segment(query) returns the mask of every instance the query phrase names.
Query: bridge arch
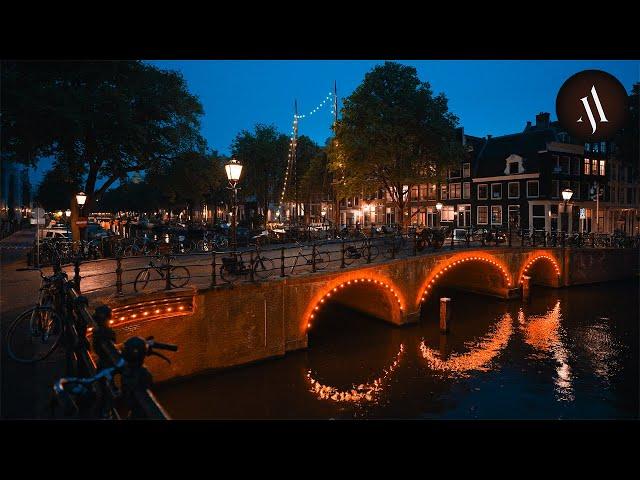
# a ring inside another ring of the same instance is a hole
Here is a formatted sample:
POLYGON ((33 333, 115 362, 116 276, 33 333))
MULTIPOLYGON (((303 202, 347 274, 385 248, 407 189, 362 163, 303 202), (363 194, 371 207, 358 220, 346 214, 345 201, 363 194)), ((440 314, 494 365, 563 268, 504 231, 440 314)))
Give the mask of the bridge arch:
POLYGON ((499 273, 502 284, 497 286, 506 290, 512 287, 513 283, 508 266, 503 262, 492 255, 478 252, 464 252, 453 256, 438 264, 432 269, 426 279, 418 290, 417 305, 423 304, 429 297, 435 286, 451 272, 464 265, 477 264, 487 267, 499 273))
POLYGON ((321 290, 316 293, 308 304, 303 316, 303 328, 306 333, 313 325, 325 305, 332 301, 347 301, 349 306, 377 316, 388 315, 390 318, 383 318, 397 324, 401 324, 406 311, 406 300, 403 294, 396 284, 382 275, 370 271, 365 274, 341 276, 327 283, 321 290), (365 292, 368 295, 383 295, 374 302, 371 297, 364 297, 365 292), (373 305, 375 309, 371 310, 373 305), (350 291, 351 295, 347 295, 350 291))
POLYGON ((553 255, 546 253, 536 253, 527 259, 524 263, 518 275, 518 283, 520 286, 523 282, 523 277, 528 274, 540 272, 533 272, 541 263, 544 263, 550 267, 547 272, 548 274, 542 280, 552 286, 558 286, 561 273, 560 265, 553 255))

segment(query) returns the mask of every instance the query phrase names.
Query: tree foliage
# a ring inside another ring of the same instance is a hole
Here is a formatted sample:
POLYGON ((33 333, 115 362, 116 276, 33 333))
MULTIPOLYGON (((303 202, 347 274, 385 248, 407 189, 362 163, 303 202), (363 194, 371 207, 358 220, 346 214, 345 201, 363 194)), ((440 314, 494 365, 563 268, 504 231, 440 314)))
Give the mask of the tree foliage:
POLYGON ((275 126, 269 125, 257 124, 253 132, 244 130, 237 134, 231 146, 232 156, 241 162, 244 166, 240 183, 242 195, 245 199, 254 196, 257 203, 266 212, 270 203, 279 201, 280 194, 286 166, 289 143, 289 138, 285 135, 278 132, 275 126))
POLYGON ((86 208, 91 209, 95 198, 99 197, 118 180, 126 181, 129 173, 152 168, 164 162, 169 162, 188 151, 204 152, 204 141, 199 132, 199 123, 203 110, 199 100, 188 92, 186 83, 180 73, 162 70, 139 61, 88 61, 84 62, 4 62, 2 66, 2 134, 3 156, 20 163, 35 164, 41 156, 52 155, 58 164, 74 174, 82 174, 84 181, 83 189, 88 196, 86 208))
POLYGON ((52 169, 47 172, 37 187, 35 195, 35 200, 47 211, 65 210, 70 207, 70 202, 74 195, 79 191, 82 180, 78 172, 70 172, 65 164, 54 164, 52 169))
POLYGON ((388 192, 396 206, 403 212, 411 185, 418 183, 437 182, 443 178, 448 168, 461 160, 464 154, 462 145, 454 139, 458 118, 448 110, 448 102, 444 94, 434 95, 428 82, 420 81, 415 68, 392 62, 386 62, 367 73, 363 81, 344 102, 341 119, 337 122, 334 141, 329 145, 330 169, 336 175, 338 193, 343 196, 370 194, 382 187, 388 192))

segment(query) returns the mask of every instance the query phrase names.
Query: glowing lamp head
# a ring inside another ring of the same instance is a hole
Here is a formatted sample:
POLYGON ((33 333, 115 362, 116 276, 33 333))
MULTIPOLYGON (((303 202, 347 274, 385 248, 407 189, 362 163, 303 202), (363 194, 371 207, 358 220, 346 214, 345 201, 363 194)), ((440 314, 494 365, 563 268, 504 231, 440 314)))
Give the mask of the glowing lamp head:
POLYGON ((68 219, 71 215, 71 210, 69 209, 68 208, 65 212, 65 215, 68 219))
POLYGON ((562 191, 562 197, 565 202, 569 201, 572 198, 573 192, 571 189, 567 188, 562 191))
POLYGON ((225 163, 225 169, 228 180, 233 183, 238 182, 240 178, 243 166, 235 159, 231 159, 226 165, 225 163))
POLYGON ((85 204, 87 196, 84 192, 78 192, 80 193, 76 194, 76 199, 77 203, 79 206, 83 206, 85 204))
POLYGON ((441 211, 443 206, 444 205, 440 202, 438 202, 438 204, 437 202, 435 206, 437 210, 437 211, 441 211))

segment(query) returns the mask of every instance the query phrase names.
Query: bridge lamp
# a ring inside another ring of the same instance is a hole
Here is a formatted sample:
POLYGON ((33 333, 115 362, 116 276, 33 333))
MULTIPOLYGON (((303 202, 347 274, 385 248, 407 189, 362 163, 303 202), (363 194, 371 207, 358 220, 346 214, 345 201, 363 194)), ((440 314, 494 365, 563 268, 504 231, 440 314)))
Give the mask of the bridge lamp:
POLYGON ((233 191, 233 201, 232 208, 233 212, 232 219, 232 248, 235 252, 237 245, 236 223, 237 191, 237 184, 240 178, 243 168, 242 164, 235 159, 231 159, 225 166, 225 170, 230 186, 229 188, 233 191))
POLYGON ((441 202, 437 202, 435 206, 438 212, 442 211, 443 205, 441 202))
POLYGON ((569 220, 569 216, 567 210, 567 204, 573 195, 573 191, 568 188, 561 192, 564 203, 563 220, 563 226, 564 226, 563 230, 568 233, 569 220))
POLYGON ((562 197, 565 203, 565 204, 572 198, 573 192, 571 189, 567 188, 562 191, 562 197))
POLYGON ((76 198, 77 204, 81 207, 83 207, 86 201, 87 195, 83 192, 78 192, 80 193, 76 194, 76 198))

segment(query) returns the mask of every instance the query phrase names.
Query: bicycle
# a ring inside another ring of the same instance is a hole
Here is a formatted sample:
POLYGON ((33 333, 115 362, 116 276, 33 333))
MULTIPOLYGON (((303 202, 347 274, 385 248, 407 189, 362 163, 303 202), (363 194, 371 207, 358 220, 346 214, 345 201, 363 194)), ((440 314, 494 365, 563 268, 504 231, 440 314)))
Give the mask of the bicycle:
POLYGON ((62 318, 58 312, 63 304, 63 290, 62 283, 67 277, 66 273, 61 271, 56 264, 56 273, 51 276, 46 276, 39 270, 42 279, 38 301, 35 306, 19 315, 8 328, 6 341, 8 354, 15 361, 21 363, 34 363, 46 359, 55 351, 63 337, 64 326, 62 318))
POLYGON ((203 239, 197 242, 196 247, 197 251, 204 252, 209 252, 213 250, 221 250, 227 248, 229 244, 227 237, 214 233, 211 237, 206 231, 203 235, 203 239))
POLYGON ((328 252, 321 252, 316 250, 315 257, 312 250, 312 253, 306 255, 304 252, 304 245, 296 241, 296 246, 298 247, 298 251, 293 264, 290 269, 290 273, 293 274, 294 270, 298 264, 298 259, 302 258, 305 261, 305 265, 312 266, 315 264, 315 270, 323 270, 327 267, 330 262, 330 256, 328 252))
POLYGON ((220 269, 220 275, 223 280, 228 283, 232 283, 237 280, 241 276, 254 274, 253 275, 261 279, 269 278, 275 270, 274 261, 262 255, 258 244, 256 247, 256 256, 252 262, 246 262, 242 259, 242 255, 235 252, 229 257, 222 257, 222 265, 220 269))
POLYGON ((153 349, 177 352, 178 346, 157 342, 151 337, 144 339, 140 337, 133 337, 125 340, 121 353, 111 342, 110 349, 117 358, 111 367, 104 368, 91 377, 63 377, 54 384, 52 411, 57 406, 62 406, 64 416, 73 416, 85 418, 119 419, 121 417, 115 407, 116 403, 122 400, 129 411, 128 417, 132 419, 147 418, 169 419, 168 416, 155 400, 149 389, 153 383, 152 375, 144 366, 145 357, 156 355, 171 364, 171 360, 153 349), (115 380, 115 376, 120 376, 119 387, 115 380))
POLYGON ((170 285, 174 288, 182 288, 190 281, 190 272, 186 267, 180 266, 171 266, 170 263, 171 257, 167 257, 166 265, 155 265, 152 259, 147 267, 146 267, 138 273, 134 281, 134 290, 137 292, 143 291, 147 286, 150 280, 152 271, 154 271, 158 274, 160 278, 152 281, 162 280, 166 280, 166 271, 168 271, 170 276, 169 281, 170 285))
POLYGON ((354 242, 345 249, 344 261, 345 265, 351 265, 355 260, 364 259, 368 261, 375 259, 379 254, 378 246, 372 245, 371 240, 365 236, 361 239, 359 239, 354 242))
POLYGON ((382 253, 385 258, 390 259, 397 257, 400 252, 407 247, 407 241, 405 237, 401 234, 391 234, 383 236, 382 247, 382 253))
POLYGON ((127 246, 126 246, 122 252, 124 257, 129 257, 141 255, 147 255, 152 256, 157 255, 158 251, 158 244, 153 240, 148 240, 147 238, 143 238, 141 244, 139 239, 137 238, 127 246))

